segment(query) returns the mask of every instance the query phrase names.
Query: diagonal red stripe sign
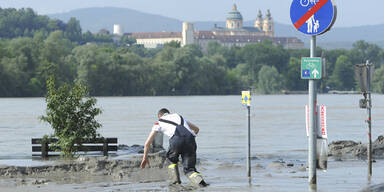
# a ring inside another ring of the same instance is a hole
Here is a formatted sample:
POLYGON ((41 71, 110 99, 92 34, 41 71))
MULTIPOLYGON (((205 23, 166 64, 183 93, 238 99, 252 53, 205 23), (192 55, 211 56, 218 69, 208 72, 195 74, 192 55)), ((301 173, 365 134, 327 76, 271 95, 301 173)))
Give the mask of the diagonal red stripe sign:
POLYGON ((298 29, 311 17, 321 8, 330 0, 321 0, 313 6, 308 12, 297 21, 296 21, 294 25, 296 29, 298 29))

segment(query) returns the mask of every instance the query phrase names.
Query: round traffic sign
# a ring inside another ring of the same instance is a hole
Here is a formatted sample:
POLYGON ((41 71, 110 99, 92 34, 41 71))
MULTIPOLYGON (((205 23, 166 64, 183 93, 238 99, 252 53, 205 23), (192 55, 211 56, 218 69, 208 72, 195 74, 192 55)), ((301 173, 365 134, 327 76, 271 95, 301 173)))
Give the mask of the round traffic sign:
POLYGON ((337 11, 336 7, 332 0, 293 0, 291 5, 290 12, 291 20, 295 28, 299 31, 307 35, 319 35, 327 31, 331 28, 334 23, 336 19, 337 11))

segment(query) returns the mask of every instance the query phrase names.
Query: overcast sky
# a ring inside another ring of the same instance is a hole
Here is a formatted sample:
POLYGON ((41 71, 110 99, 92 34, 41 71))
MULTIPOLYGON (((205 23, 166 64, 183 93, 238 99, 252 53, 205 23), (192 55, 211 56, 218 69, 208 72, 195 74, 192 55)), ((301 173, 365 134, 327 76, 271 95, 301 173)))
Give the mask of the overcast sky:
MULTIPOLYGON (((157 14, 189 22, 198 21, 221 21, 225 20, 227 12, 231 10, 232 4, 236 1, 239 10, 242 13, 245 20, 254 20, 260 8, 264 14, 266 9, 270 9, 273 17, 277 22, 288 24, 290 23, 290 16, 289 11, 292 0, 0 0, 0 7, 5 8, 11 7, 15 8, 30 7, 37 11, 40 14, 58 13, 65 12, 75 9, 90 7, 121 7, 133 9, 148 13, 157 14)), ((380 24, 384 24, 384 11, 382 11, 384 4, 384 0, 332 0, 336 3, 338 10, 338 16, 335 27, 354 26, 380 24)))

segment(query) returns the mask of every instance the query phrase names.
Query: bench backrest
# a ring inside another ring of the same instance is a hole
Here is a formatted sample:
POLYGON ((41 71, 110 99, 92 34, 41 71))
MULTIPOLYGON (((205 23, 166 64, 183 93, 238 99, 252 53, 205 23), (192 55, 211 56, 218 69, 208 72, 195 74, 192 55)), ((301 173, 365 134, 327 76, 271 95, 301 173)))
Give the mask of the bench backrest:
MULTIPOLYGON (((104 156, 107 156, 109 151, 117 151, 118 149, 117 142, 118 144, 118 139, 116 138, 97 138, 93 139, 87 139, 82 141, 82 146, 79 146, 75 145, 75 149, 76 147, 78 152, 90 152, 99 151, 103 152, 104 156)), ((53 150, 49 147, 49 145, 58 141, 56 138, 49 139, 47 143, 43 144, 43 139, 41 138, 32 138, 31 142, 32 144, 32 152, 41 152, 41 156, 46 157, 48 156, 48 152, 52 152, 55 150, 53 150)))

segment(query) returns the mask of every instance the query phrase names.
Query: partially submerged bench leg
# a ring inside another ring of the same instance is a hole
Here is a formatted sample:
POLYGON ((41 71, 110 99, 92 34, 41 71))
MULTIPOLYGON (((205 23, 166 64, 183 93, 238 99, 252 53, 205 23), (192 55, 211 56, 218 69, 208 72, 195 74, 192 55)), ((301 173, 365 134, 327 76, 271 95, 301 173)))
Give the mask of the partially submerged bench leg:
POLYGON ((41 150, 42 154, 42 158, 44 158, 44 159, 48 157, 48 149, 49 151, 48 147, 48 143, 46 141, 42 141, 41 146, 42 147, 41 150))
POLYGON ((103 149, 103 154, 104 156, 108 156, 108 143, 106 138, 104 138, 103 149))

